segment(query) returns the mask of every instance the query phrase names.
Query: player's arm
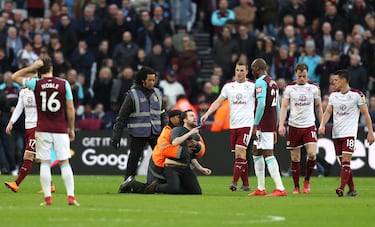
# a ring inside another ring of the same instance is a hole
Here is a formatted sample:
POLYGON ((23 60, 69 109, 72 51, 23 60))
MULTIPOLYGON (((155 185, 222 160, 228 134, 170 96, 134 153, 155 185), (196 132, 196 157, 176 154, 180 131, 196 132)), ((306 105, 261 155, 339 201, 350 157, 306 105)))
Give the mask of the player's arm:
POLYGON ((197 141, 194 152, 193 153, 195 158, 199 158, 203 157, 206 151, 206 147, 203 139, 200 135, 198 135, 199 137, 199 141, 197 141))
POLYGON ((329 120, 332 114, 333 108, 333 106, 332 105, 328 105, 323 115, 322 119, 320 123, 320 126, 318 131, 319 135, 324 135, 325 131, 325 126, 326 124, 329 120))
POLYGON ((25 84, 25 76, 30 73, 32 73, 36 71, 45 64, 43 62, 42 60, 37 60, 31 65, 27 67, 21 69, 15 72, 12 76, 12 80, 21 85, 22 86, 26 85, 25 84))
POLYGON ((369 114, 368 108, 366 104, 359 106, 359 108, 361 113, 364 117, 368 131, 367 139, 369 144, 371 145, 374 141, 375 140, 374 137, 373 128, 371 118, 369 114))
POLYGON ((11 131, 13 127, 13 125, 18 119, 22 113, 23 111, 24 103, 22 97, 19 97, 17 104, 13 112, 6 128, 6 132, 9 136, 11 133, 11 131))
POLYGON ((210 115, 218 109, 222 104, 225 100, 226 98, 220 95, 210 106, 206 113, 201 117, 201 124, 204 124, 209 115, 210 115))
POLYGON ((265 82, 262 80, 257 80, 255 85, 256 93, 257 105, 255 113, 254 126, 257 126, 260 122, 263 116, 265 107, 266 99, 267 86, 265 82))
POLYGON ((322 102, 320 96, 317 100, 316 98, 314 102, 315 106, 315 111, 316 115, 318 118, 319 123, 323 122, 322 121, 323 115, 322 102))
POLYGON ((72 142, 75 138, 75 109, 73 99, 73 97, 70 85, 67 81, 65 81, 66 95, 66 108, 67 116, 69 131, 69 137, 72 142))
POLYGON ((172 141, 172 145, 177 146, 175 145, 179 145, 186 141, 189 137, 195 134, 199 133, 199 128, 197 127, 190 130, 190 131, 181 136, 174 136, 175 132, 179 133, 175 130, 178 130, 178 128, 176 128, 172 131, 172 135, 171 138, 175 138, 172 141))
POLYGON ((173 146, 170 141, 171 137, 172 129, 170 128, 165 127, 158 138, 157 143, 160 146, 155 146, 153 153, 154 152, 159 152, 161 153, 163 157, 170 158, 179 158, 182 151, 182 147, 180 146, 173 146), (157 149, 159 150, 154 150, 157 149))
POLYGON ((289 99, 287 98, 282 98, 281 103, 280 115, 279 120, 279 127, 278 131, 281 136, 285 136, 286 131, 285 128, 285 123, 287 112, 287 111, 289 104, 289 99))
POLYGON ((210 175, 212 172, 212 170, 208 168, 206 168, 201 165, 200 164, 197 159, 195 159, 195 158, 191 160, 191 162, 195 168, 203 174, 206 175, 210 175))

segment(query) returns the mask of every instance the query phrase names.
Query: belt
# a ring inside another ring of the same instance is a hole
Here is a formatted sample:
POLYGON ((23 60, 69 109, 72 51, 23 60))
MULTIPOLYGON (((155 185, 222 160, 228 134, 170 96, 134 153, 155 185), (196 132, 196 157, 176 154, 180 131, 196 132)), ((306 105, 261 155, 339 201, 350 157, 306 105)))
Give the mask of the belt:
POLYGON ((168 167, 183 168, 183 169, 187 168, 187 165, 178 165, 165 163, 165 165, 163 166, 168 167))

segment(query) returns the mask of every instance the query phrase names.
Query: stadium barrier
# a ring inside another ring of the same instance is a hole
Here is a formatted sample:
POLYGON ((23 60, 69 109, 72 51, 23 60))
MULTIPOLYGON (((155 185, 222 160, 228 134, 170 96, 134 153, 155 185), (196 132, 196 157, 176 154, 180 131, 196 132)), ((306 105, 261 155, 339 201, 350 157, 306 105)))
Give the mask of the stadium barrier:
MULTIPOLYGON (((73 155, 71 159, 71 163, 75 174, 86 175, 123 175, 126 167, 130 146, 126 131, 121 140, 119 149, 117 150, 112 147, 110 142, 112 131, 77 131, 75 140, 71 145, 73 155)), ((202 131, 201 134, 205 140, 207 149, 206 154, 200 161, 202 165, 213 169, 213 175, 232 176, 233 168, 234 155, 229 148, 229 132, 227 131, 212 133, 214 132, 202 131)), ((366 132, 360 130, 356 143, 356 147, 351 164, 355 176, 374 176, 375 164, 375 145, 369 146, 366 142, 366 132)), ((331 175, 338 176, 340 171, 339 165, 336 159, 333 143, 328 132, 325 138, 318 138, 318 146, 320 155, 329 163, 332 164, 331 175)), ((285 149, 286 139, 279 136, 275 148, 275 155, 278 159, 280 167, 280 171, 287 172, 290 164, 290 157, 289 152, 285 149)), ((138 175, 146 175, 149 159, 151 155, 151 148, 145 147, 143 157, 139 164, 138 175)), ((253 166, 252 161, 249 161, 250 175, 254 175, 253 166)), ((57 172, 59 168, 54 168, 53 172, 57 172)), ((33 168, 33 172, 36 173, 36 168, 33 168)), ((317 176, 317 170, 313 173, 317 176)))

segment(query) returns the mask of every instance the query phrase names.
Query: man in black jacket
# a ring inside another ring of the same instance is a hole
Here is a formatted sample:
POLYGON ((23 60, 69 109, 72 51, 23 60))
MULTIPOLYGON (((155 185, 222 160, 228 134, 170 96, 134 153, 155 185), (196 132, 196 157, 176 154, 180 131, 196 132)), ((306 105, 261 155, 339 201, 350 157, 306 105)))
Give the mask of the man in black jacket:
POLYGON ((133 178, 135 177, 139 160, 147 143, 153 148, 156 145, 157 139, 161 131, 162 95, 160 91, 156 88, 154 88, 156 74, 154 70, 148 67, 143 67, 135 76, 135 85, 128 91, 120 110, 113 128, 112 140, 112 145, 117 149, 120 145, 120 141, 124 127, 127 127, 131 139, 130 146, 130 152, 125 173, 125 182, 128 177, 133 178))

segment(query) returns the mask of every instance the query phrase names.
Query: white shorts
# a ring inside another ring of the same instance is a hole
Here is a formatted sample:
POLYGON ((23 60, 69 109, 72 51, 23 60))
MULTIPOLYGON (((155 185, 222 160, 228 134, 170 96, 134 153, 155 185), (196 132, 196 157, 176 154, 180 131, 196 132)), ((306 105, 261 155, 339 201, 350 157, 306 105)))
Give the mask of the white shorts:
POLYGON ((54 149, 56 154, 56 159, 60 161, 69 159, 71 157, 70 150, 70 142, 68 134, 62 133, 37 132, 35 132, 36 146, 36 158, 42 160, 51 160, 52 156, 51 158, 52 149, 54 149))
POLYGON ((257 134, 256 132, 258 139, 256 140, 254 140, 254 145, 258 148, 256 149, 269 150, 273 150, 274 148, 274 133, 272 132, 265 132, 257 131, 257 134))

